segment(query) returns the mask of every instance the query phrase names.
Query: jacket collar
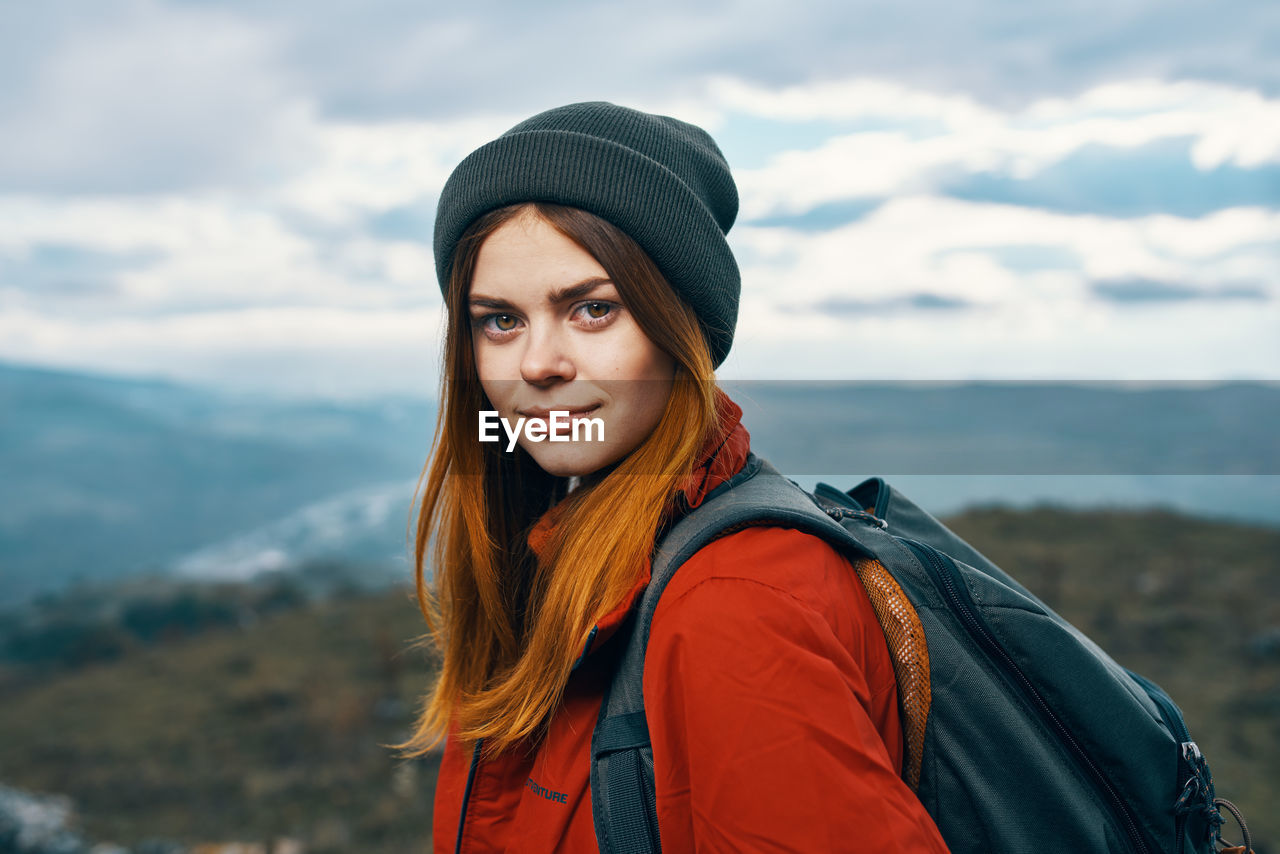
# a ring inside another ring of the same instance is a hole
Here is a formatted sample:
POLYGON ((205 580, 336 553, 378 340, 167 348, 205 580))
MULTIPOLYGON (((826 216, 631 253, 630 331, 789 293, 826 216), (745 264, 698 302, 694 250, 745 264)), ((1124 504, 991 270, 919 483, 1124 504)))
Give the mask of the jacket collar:
MULTIPOLYGON (((717 387, 715 391, 717 426, 701 452, 697 465, 678 490, 677 504, 688 510, 697 507, 711 491, 741 470, 747 459, 750 448, 750 436, 741 422, 742 409, 717 387)), ((649 583, 651 570, 647 556, 635 582, 614 608, 601 617, 591 631, 575 667, 616 632, 649 583)), ((531 529, 528 538, 529 546, 537 555, 541 556, 562 516, 566 505, 562 501, 546 512, 531 529)))

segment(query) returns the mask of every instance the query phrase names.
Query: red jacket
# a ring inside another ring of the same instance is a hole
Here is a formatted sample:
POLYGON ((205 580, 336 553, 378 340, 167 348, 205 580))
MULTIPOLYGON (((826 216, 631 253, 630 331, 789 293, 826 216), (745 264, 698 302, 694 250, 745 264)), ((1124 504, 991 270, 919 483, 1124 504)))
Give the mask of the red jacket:
MULTIPOLYGON (((821 539, 789 528, 752 528, 723 537, 697 552, 676 573, 654 613, 644 672, 644 696, 653 752, 659 829, 663 852, 725 852, 946 851, 932 819, 899 776, 903 749, 895 677, 883 635, 868 599, 849 563, 821 539)), ((568 682, 564 701, 540 745, 486 760, 447 741, 436 788, 433 835, 435 854, 495 852, 597 852, 589 784, 591 738, 609 673, 597 651, 619 627, 649 580, 647 567, 628 596, 598 623, 593 641, 568 682)), ((738 406, 720 396, 721 429, 702 468, 683 490, 691 505, 742 467, 750 445, 738 406)), ((536 526, 529 541, 537 551, 557 517, 554 507, 536 526)))

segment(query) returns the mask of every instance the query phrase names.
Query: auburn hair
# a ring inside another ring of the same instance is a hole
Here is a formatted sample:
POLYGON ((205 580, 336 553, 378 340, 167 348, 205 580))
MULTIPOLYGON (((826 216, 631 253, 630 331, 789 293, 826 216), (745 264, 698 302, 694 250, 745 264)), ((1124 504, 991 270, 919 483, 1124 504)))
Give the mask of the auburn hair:
POLYGON ((657 532, 716 425, 716 388, 710 352, 694 312, 674 291, 649 256, 619 228, 581 209, 538 202, 503 207, 476 219, 457 244, 446 295, 448 316, 437 426, 430 456, 416 496, 415 575, 417 600, 440 658, 440 668, 410 738, 398 747, 413 757, 427 752, 448 734, 466 744, 484 740, 484 753, 492 754, 541 736, 560 703, 569 674, 584 649, 591 628, 629 592, 650 554, 657 532), (568 480, 545 473, 521 447, 508 454, 496 444, 477 441, 478 410, 494 409, 481 387, 475 363, 468 295, 477 257, 485 239, 505 223, 526 214, 539 217, 591 254, 603 266, 641 330, 676 363, 674 382, 662 416, 651 434, 629 454, 569 494, 568 480), (544 512, 559 502, 557 522, 539 560, 527 544, 528 533, 544 512))

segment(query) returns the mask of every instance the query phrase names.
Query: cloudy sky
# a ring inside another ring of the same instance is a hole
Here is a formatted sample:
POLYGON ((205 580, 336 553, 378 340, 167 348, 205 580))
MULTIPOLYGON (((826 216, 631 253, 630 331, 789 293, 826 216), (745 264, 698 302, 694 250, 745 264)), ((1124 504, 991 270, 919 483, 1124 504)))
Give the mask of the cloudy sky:
POLYGON ((1280 5, 1273 2, 1007 2, 754 2, 610 4, 284 0, 268 3, 203 0, 0 4, 0 359, 187 380, 271 393, 345 395, 435 392, 442 313, 429 248, 436 197, 450 170, 466 153, 536 111, 575 100, 610 100, 699 122, 720 141, 739 181, 743 210, 730 237, 744 274, 743 308, 735 348, 720 372, 728 378, 1280 379, 1280 50, 1280 5))

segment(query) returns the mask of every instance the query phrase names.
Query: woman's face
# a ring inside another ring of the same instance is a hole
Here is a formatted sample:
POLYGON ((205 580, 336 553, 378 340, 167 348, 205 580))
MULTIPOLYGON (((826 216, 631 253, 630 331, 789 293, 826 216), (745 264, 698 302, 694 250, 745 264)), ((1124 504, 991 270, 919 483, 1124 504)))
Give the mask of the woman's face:
MULTIPOLYGON (((641 444, 659 422, 670 394, 675 362, 642 332, 605 271, 593 256, 529 210, 506 222, 485 240, 478 253, 468 299, 475 359, 481 385, 499 415, 514 430, 519 419, 537 419, 571 441, 535 440, 521 427, 516 440, 546 472, 559 476, 585 476, 624 457, 641 444), (569 410, 569 418, 549 420, 549 412, 569 410), (575 442, 571 430, 580 428, 575 442)), ((506 453, 509 441, 506 427, 494 424, 487 429, 506 453)))

